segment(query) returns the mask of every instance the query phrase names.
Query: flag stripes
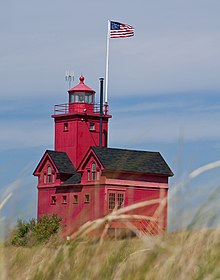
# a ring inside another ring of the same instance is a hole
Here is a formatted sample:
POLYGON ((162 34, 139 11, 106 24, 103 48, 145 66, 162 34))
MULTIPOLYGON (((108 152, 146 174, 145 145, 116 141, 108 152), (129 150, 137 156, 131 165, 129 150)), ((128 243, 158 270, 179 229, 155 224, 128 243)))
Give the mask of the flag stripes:
POLYGON ((125 38, 134 36, 134 28, 130 25, 118 22, 112 21, 110 23, 110 38, 125 38))

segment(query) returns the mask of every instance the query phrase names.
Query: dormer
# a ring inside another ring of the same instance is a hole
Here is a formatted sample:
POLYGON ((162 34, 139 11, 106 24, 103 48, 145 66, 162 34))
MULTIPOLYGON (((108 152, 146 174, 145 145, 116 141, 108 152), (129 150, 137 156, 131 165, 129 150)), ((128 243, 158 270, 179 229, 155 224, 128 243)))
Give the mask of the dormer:
POLYGON ((54 185, 59 179, 59 172, 52 160, 48 154, 45 154, 42 159, 36 170, 34 171, 34 175, 38 177, 38 186, 44 186, 49 185, 47 186, 54 185))
POLYGON ((65 152, 59 152, 47 150, 43 156, 33 174, 33 175, 38 177, 38 187, 50 186, 54 186, 54 185, 63 183, 72 176, 76 173, 75 169, 65 152))
POLYGON ((101 163, 97 157, 92 149, 93 148, 90 148, 77 170, 78 173, 79 171, 82 175, 82 183, 89 183, 87 184, 99 183, 101 178, 103 167, 101 163))

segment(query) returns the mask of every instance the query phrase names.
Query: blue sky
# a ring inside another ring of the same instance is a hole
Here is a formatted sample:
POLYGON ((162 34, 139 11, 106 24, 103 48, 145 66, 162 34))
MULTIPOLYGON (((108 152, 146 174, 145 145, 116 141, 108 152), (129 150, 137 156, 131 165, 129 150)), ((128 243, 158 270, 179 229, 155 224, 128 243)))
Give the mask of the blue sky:
MULTIPOLYGON (((220 94, 220 20, 219 16, 220 4, 218 0, 153 1, 145 0, 138 0, 134 2, 123 1, 75 1, 63 0, 33 1, 29 0, 13 1, 9 0, 1 5, 0 20, 1 43, 0 48, 0 99, 1 103, 0 118, 0 201, 12 190, 13 195, 5 207, 2 215, 13 221, 19 217, 27 219, 36 215, 36 180, 31 174, 45 150, 53 148, 53 121, 51 117, 54 104, 66 103, 68 85, 65 81, 65 70, 75 71, 75 85, 81 73, 85 76, 85 83, 96 90, 98 101, 99 77, 105 76, 105 63, 107 19, 129 23, 135 27, 135 37, 128 39, 112 39, 110 43, 109 104, 113 118, 110 122, 110 146, 160 151, 176 175, 171 181, 171 190, 170 209, 179 205, 172 197, 173 190, 178 189, 178 183, 186 178, 191 171, 210 162, 219 160, 220 156, 220 94)), ((218 184, 220 177, 218 168, 183 187, 188 196, 182 197, 180 210, 188 208, 192 213, 218 184)), ((183 217, 183 224, 187 224, 183 217)))

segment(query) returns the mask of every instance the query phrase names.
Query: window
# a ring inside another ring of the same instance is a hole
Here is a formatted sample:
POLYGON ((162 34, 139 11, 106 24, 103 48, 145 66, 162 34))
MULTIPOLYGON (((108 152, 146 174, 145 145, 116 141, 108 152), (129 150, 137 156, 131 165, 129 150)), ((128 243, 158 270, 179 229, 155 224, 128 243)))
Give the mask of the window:
POLYGON ((89 130, 91 131, 95 131, 95 124, 94 123, 90 123, 90 127, 89 130))
POLYGON ((65 195, 63 196, 62 197, 62 203, 65 204, 67 203, 67 196, 65 195))
POLYGON ((56 196, 52 196, 51 199, 51 204, 54 205, 56 204, 56 196))
POLYGON ((78 195, 74 195, 73 198, 73 202, 74 204, 78 204, 78 195))
POLYGON ((84 95, 79 95, 79 102, 84 102, 84 95))
POLYGON ((96 164, 94 163, 92 163, 92 181, 95 181, 96 179, 96 164))
POLYGON ((111 210, 115 209, 119 209, 123 207, 124 207, 124 194, 123 192, 119 192, 115 191, 116 192, 111 191, 110 193, 109 191, 108 198, 108 209, 111 210))
POLYGON ((54 172, 52 175, 52 181, 54 184, 56 177, 55 173, 54 172))
POLYGON ((85 196, 85 201, 83 202, 87 203, 90 203, 90 196, 91 195, 87 194, 85 196))
POLYGON ((84 93, 79 93, 75 95, 75 102, 78 102, 83 103, 84 101, 84 93))
POLYGON ((96 173, 94 172, 92 172, 92 181, 95 181, 96 179, 96 173))
POLYGON ((73 94, 69 94, 69 103, 73 103, 74 101, 74 95, 73 94))
POLYGON ((51 177, 52 175, 51 168, 52 167, 48 166, 47 173, 47 182, 50 183, 51 183, 52 179, 51 181, 52 178, 51 177))
POLYGON ((63 130, 64 132, 68 131, 68 123, 64 123, 64 127, 63 130))
POLYGON ((118 201, 117 209, 118 207, 118 209, 123 207, 124 205, 124 194, 122 193, 118 193, 117 195, 118 201))
POLYGON ((86 94, 85 98, 85 102, 90 104, 93 103, 93 98, 92 94, 86 94))
POLYGON ((91 170, 91 172, 89 168, 87 171, 87 178, 89 182, 91 180, 94 181, 96 180, 96 164, 94 163, 92 163, 91 170))
POLYGON ((100 180, 100 170, 98 170, 97 173, 97 180, 100 180))
POLYGON ((108 208, 109 210, 113 210, 115 207, 115 193, 109 193, 108 202, 108 208))
POLYGON ((75 95, 75 102, 79 102, 79 95, 75 95))
POLYGON ((43 179, 44 184, 46 184, 47 180, 46 172, 45 174, 44 172, 43 179))

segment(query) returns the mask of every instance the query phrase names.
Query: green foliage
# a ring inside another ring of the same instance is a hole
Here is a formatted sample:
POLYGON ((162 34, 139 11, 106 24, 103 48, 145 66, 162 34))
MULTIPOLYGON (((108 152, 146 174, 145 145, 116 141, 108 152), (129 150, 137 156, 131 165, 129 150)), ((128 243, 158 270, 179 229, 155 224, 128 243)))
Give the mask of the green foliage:
POLYGON ((32 221, 29 223, 26 222, 21 220, 22 219, 18 219, 17 224, 14 230, 11 232, 10 237, 10 242, 12 245, 19 246, 25 246, 27 243, 27 235, 30 230, 30 224, 33 228, 33 221, 32 221))
POLYGON ((58 233, 60 226, 61 219, 56 216, 58 215, 47 216, 49 215, 44 215, 39 218, 37 223, 34 218, 33 220, 32 218, 29 222, 22 221, 20 218, 17 222, 17 224, 15 227, 12 231, 9 237, 9 243, 15 246, 31 246, 46 242, 50 239, 50 237, 58 233))
POLYGON ((33 227, 33 233, 37 242, 39 243, 43 242, 48 241, 51 236, 56 233, 57 233, 60 227, 60 225, 61 219, 57 217, 58 216, 53 214, 52 216, 45 215, 40 217, 37 224, 33 227))

